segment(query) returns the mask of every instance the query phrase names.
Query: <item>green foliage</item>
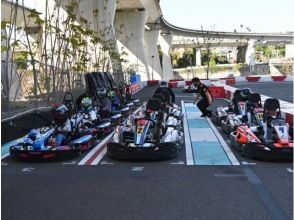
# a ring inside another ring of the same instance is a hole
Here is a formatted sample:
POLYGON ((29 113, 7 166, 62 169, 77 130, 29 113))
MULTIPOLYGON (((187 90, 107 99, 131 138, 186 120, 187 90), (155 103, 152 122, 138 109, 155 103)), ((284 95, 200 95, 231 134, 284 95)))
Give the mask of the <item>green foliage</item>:
POLYGON ((17 66, 16 68, 19 69, 23 69, 21 70, 27 69, 28 65, 28 60, 29 52, 27 51, 20 51, 22 52, 15 53, 14 57, 14 61, 18 61, 16 62, 17 66))

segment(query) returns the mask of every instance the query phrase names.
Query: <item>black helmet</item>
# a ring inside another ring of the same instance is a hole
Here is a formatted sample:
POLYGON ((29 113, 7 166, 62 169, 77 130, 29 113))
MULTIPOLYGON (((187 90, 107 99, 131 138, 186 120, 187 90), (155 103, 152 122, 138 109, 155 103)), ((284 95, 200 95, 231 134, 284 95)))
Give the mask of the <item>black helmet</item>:
POLYGON ((54 106, 52 110, 53 115, 53 119, 55 123, 59 124, 63 124, 69 117, 69 111, 67 107, 63 104, 58 104, 54 106))
POLYGON ((161 87, 168 87, 168 85, 166 81, 161 81, 160 86, 161 87))
POLYGON ((251 93, 251 89, 249 88, 244 88, 241 90, 241 94, 242 98, 248 98, 248 97, 251 93))

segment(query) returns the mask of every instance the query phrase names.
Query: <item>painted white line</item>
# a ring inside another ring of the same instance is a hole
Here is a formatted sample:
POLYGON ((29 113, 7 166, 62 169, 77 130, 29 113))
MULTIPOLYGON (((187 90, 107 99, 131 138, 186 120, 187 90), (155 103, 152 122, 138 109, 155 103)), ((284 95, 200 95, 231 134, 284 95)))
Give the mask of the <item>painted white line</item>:
POLYGON ((291 173, 294 173, 294 170, 290 168, 287 168, 287 171, 291 173))
POLYGON ((107 147, 106 145, 100 154, 99 154, 97 158, 96 157, 94 161, 93 159, 93 163, 92 161, 91 165, 97 165, 102 159, 106 153, 107 151, 107 147))
POLYGON ((253 163, 245 161, 241 161, 243 165, 256 165, 256 163, 253 163))
POLYGON ((240 165, 239 161, 237 159, 233 153, 230 149, 225 141, 219 132, 213 124, 211 120, 207 116, 207 121, 217 137, 222 146, 226 153, 228 157, 232 164, 233 165, 240 165))
POLYGON ((234 177, 246 177, 246 175, 244 174, 214 174, 215 177, 223 177, 227 178, 234 177))
POLYGON ((145 87, 141 88, 133 93, 132 94, 132 95, 135 94, 143 89, 145 87))
POLYGON ((184 161, 177 161, 179 162, 175 162, 169 163, 172 165, 184 165, 185 164, 184 161))
POLYGON ((131 171, 138 172, 145 170, 144 169, 144 167, 132 167, 131 171))
POLYGON ((34 168, 30 167, 26 168, 24 168, 20 171, 25 172, 30 172, 34 170, 34 168))
POLYGON ((192 96, 190 95, 176 95, 176 98, 190 98, 192 96))
POLYGON ((7 153, 1 156, 1 160, 4 159, 10 155, 11 154, 7 153))
POLYGON ((77 164, 79 165, 85 165, 88 160, 104 145, 112 136, 114 133, 114 131, 112 132, 105 138, 95 147, 77 164))
POLYGON ((101 161, 101 163, 99 164, 104 165, 113 165, 115 163, 106 161, 101 161))
POLYGON ((185 139, 186 157, 186 162, 188 166, 190 165, 194 165, 194 160, 193 156, 191 143, 189 131, 187 123, 185 107, 183 99, 181 102, 182 108, 183 117, 184 133, 185 139))
POLYGON ((2 162, 1 161, 1 165, 5 166, 9 164, 8 163, 2 162))
POLYGON ((66 165, 71 165, 76 164, 77 161, 72 161, 70 162, 64 162, 61 164, 66 165))

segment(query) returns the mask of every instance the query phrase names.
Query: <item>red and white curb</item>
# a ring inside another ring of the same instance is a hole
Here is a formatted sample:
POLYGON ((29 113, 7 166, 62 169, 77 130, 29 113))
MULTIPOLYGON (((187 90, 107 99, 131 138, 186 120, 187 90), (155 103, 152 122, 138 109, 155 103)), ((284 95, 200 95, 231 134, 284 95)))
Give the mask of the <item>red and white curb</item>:
MULTIPOLYGON (((77 164, 80 165, 88 165, 92 166, 94 165, 98 165, 107 152, 107 145, 111 140, 115 132, 116 131, 113 131, 106 137, 96 146, 77 164)), ((142 107, 138 107, 132 114, 137 114, 137 113, 141 108, 142 107)))
POLYGON ((78 164, 79 165, 97 165, 102 159, 105 154, 106 154, 107 150, 107 145, 110 141, 114 133, 114 131, 113 131, 88 153, 78 164))

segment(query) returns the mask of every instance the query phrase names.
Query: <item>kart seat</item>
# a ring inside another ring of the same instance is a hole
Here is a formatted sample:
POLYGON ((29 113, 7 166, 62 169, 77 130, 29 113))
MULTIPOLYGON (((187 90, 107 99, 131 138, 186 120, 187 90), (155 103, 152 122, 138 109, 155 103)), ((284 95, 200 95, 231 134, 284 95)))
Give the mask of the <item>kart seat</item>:
POLYGON ((265 100, 264 105, 264 110, 263 115, 264 113, 264 119, 267 120, 270 116, 281 117, 281 112, 279 100, 275 98, 269 98, 265 100))
POLYGON ((74 101, 73 96, 70 92, 66 92, 63 99, 63 104, 68 108, 70 116, 71 115, 73 115, 76 111, 76 107, 74 101))
POLYGON ((256 108, 258 107, 262 107, 261 101, 261 97, 259 93, 251 93, 248 98, 248 101, 250 105, 256 108))
POLYGON ((237 91, 236 89, 233 95, 233 98, 237 100, 239 100, 241 97, 241 90, 237 89, 237 91))

